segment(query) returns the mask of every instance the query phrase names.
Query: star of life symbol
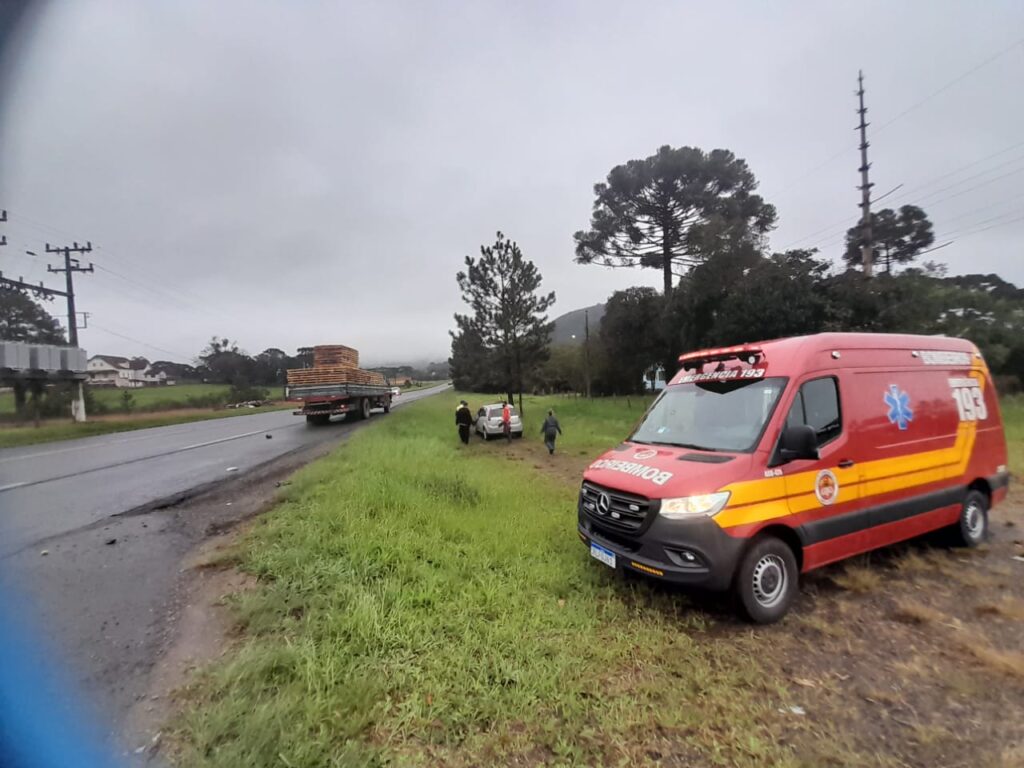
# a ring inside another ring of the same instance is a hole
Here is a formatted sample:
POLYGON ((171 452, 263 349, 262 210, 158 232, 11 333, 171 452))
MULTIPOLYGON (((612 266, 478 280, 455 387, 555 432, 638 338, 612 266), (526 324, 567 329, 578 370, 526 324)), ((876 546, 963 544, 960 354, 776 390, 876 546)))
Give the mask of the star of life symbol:
POLYGON ((898 385, 890 385, 889 390, 884 396, 884 400, 889 409, 887 416, 890 423, 896 424, 901 431, 906 430, 909 424, 914 419, 914 414, 913 410, 910 406, 910 401, 909 394, 904 391, 901 391, 898 385))

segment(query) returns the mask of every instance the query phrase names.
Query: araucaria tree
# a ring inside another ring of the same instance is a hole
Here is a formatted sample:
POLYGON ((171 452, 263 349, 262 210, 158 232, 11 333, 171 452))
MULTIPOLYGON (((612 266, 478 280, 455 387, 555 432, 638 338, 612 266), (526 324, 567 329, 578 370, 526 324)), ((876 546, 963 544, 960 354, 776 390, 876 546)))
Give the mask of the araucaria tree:
POLYGON ((594 263, 609 267, 643 267, 660 269, 663 274, 665 295, 671 292, 674 276, 703 261, 710 252, 721 250, 721 240, 742 238, 757 240, 774 226, 776 210, 755 193, 758 183, 746 163, 727 150, 717 149, 707 153, 698 148, 663 146, 652 156, 617 166, 609 173, 606 182, 594 185, 595 201, 589 230, 575 232, 576 262, 585 264, 594 263))
MULTIPOLYGON (((917 206, 905 205, 898 210, 884 209, 871 214, 871 231, 875 262, 883 265, 886 273, 891 275, 894 265, 908 264, 934 243, 933 227, 925 212, 917 206)), ((862 267, 863 262, 861 250, 864 234, 861 226, 857 225, 847 231, 844 259, 850 267, 862 267)))
POLYGON ((466 269, 457 274, 458 285, 472 314, 455 314, 458 331, 453 333, 452 368, 461 370, 464 353, 482 344, 483 350, 476 349, 473 354, 478 360, 489 358, 503 379, 503 388, 511 395, 518 391, 521 411, 524 376, 546 359, 552 326, 545 313, 555 303, 555 293, 540 294, 542 278, 535 265, 523 256, 517 244, 498 232, 493 246, 481 246, 479 258, 465 257, 466 269))

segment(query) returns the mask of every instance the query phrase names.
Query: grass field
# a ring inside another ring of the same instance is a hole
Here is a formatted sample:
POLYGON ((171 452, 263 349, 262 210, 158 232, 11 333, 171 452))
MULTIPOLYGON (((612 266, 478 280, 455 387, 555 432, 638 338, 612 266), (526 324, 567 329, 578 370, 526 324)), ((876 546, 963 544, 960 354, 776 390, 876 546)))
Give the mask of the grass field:
MULTIPOLYGON (((861 592, 842 585, 850 569, 835 571, 831 589, 859 596, 850 599, 832 597, 819 610, 838 610, 851 624, 847 629, 835 617, 820 630, 821 614, 809 608, 778 627, 758 631, 698 609, 683 594, 620 578, 593 564, 574 534, 579 469, 586 458, 624 438, 646 402, 636 399, 526 398, 526 440, 512 444, 474 442, 467 449, 455 442, 450 418, 456 395, 430 398, 359 433, 332 455, 300 472, 282 498, 226 558, 257 578, 258 586, 231 599, 238 626, 230 651, 182 693, 183 711, 173 728, 178 761, 189 766, 454 765, 714 765, 715 766, 908 765, 892 757, 869 730, 855 734, 846 729, 865 727, 885 694, 867 685, 865 673, 850 682, 866 690, 852 702, 842 690, 843 664, 856 664, 867 650, 850 655, 845 633, 877 619, 890 597, 882 587, 908 590, 896 606, 918 602, 915 585, 877 576, 862 616, 858 601, 861 592), (562 476, 555 472, 535 433, 547 408, 554 407, 565 430, 557 456, 574 469, 562 476), (804 701, 812 687, 829 717, 794 717, 789 708, 804 701)), ((1003 407, 1016 473, 1024 473, 1024 400, 1007 401, 1003 407)), ((865 630, 869 648, 878 634, 922 623, 895 610, 896 622, 865 630)), ((828 574, 806 588, 812 593, 829 588, 828 574)), ((924 746, 900 741, 900 749, 919 755, 924 746)), ((490 399, 466 395, 472 409, 490 399)), ((925 724, 913 734, 932 738, 925 724)))
POLYGON ((1007 441, 1009 454, 1009 462, 1011 469, 1018 478, 1024 478, 1024 394, 1002 399, 1001 409, 1007 441))
MULTIPOLYGON (((206 401, 212 398, 226 398, 230 389, 228 384, 182 384, 165 387, 148 387, 129 390, 114 388, 92 388, 91 393, 96 402, 111 412, 119 411, 122 407, 123 392, 128 391, 133 396, 135 411, 162 411, 193 407, 198 400, 206 401)), ((14 397, 12 392, 0 393, 0 415, 14 414, 14 397)))
MULTIPOLYGON (((717 765, 785 764, 787 749, 775 745, 770 722, 787 695, 761 674, 755 638, 745 635, 725 646, 698 640, 706 621, 682 601, 594 568, 574 533, 576 486, 538 473, 525 462, 511 462, 499 444, 457 446, 448 397, 437 397, 397 412, 370 430, 361 431, 332 456, 299 472, 278 506, 240 546, 240 566, 258 577, 263 586, 236 601, 241 637, 229 660, 212 669, 187 693, 191 706, 176 726, 184 764, 205 766, 376 765, 386 760, 419 765, 487 765, 514 761, 620 765, 643 763, 661 738, 685 736, 693 757, 717 765)), ((538 424, 545 405, 554 403, 565 425, 564 450, 589 450, 597 443, 614 444, 639 414, 639 401, 527 401, 528 425, 538 424), (592 418, 587 428, 576 422, 584 412, 592 418)))

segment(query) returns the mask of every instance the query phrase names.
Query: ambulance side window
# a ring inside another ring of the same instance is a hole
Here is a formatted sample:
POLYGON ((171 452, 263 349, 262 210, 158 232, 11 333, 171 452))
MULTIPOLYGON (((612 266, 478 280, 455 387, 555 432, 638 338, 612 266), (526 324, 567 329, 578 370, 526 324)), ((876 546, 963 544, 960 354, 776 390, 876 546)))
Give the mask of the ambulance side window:
POLYGON ((840 434, 842 429, 837 380, 831 376, 805 382, 797 394, 786 420, 786 426, 805 424, 814 428, 817 435, 819 446, 829 442, 840 434))

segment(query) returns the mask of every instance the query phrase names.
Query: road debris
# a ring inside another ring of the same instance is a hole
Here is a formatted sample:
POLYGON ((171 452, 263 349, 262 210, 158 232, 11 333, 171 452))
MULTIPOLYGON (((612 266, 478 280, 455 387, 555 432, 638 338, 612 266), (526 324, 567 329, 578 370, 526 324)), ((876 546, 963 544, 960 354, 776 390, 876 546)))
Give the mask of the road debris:
POLYGON ((265 438, 269 440, 270 438, 271 440, 273 436, 269 433, 265 435, 265 438))
POLYGON ((41 557, 42 556, 48 556, 49 554, 49 550, 45 550, 45 549, 40 552, 41 557))
POLYGON ((228 467, 226 470, 226 472, 234 472, 238 471, 238 467, 228 467))
POLYGON ((111 546, 116 544, 117 542, 117 538, 115 537, 113 538, 108 539, 103 543, 107 546, 111 546))

